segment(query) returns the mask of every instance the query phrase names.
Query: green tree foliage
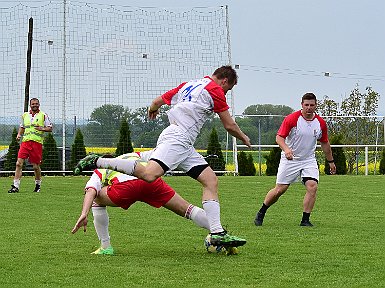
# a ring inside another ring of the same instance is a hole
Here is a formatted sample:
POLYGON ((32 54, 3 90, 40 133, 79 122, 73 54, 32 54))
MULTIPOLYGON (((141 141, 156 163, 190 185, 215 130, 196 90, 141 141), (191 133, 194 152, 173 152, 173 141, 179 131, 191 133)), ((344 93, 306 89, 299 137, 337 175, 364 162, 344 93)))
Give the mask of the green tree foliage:
POLYGON ((147 147, 152 148, 156 146, 157 140, 160 134, 169 124, 167 113, 169 107, 165 105, 160 108, 160 112, 155 119, 149 121, 147 114, 147 107, 138 108, 133 112, 130 115, 128 119, 128 124, 130 128, 131 132, 131 137, 134 147, 147 147))
POLYGON ((247 107, 242 114, 245 115, 282 115, 282 117, 268 117, 264 116, 246 117, 241 121, 237 120, 238 124, 241 126, 244 131, 250 138, 252 143, 267 144, 275 143, 275 139, 276 133, 280 126, 284 117, 284 116, 288 115, 294 111, 293 109, 287 106, 283 105, 261 104, 253 105, 247 107), (258 138, 258 131, 260 130, 261 136, 260 134, 258 138), (254 128, 251 132, 250 127, 254 128))
POLYGON ((385 174, 385 150, 384 148, 382 152, 382 156, 381 158, 379 170, 380 174, 385 174))
MULTIPOLYGON (((343 148, 341 147, 333 147, 332 149, 334 162, 336 166, 336 174, 343 175, 347 174, 347 163, 343 148)), ((344 144, 342 142, 342 135, 335 135, 330 138, 330 144, 340 145, 344 144)), ((325 174, 330 175, 330 169, 329 162, 328 164, 326 157, 325 160, 325 166, 324 170, 325 174)))
POLYGON ((79 160, 85 157, 86 155, 86 151, 84 143, 84 138, 82 133, 80 129, 77 129, 75 137, 74 142, 71 148, 71 155, 70 168, 71 170, 75 167, 79 160))
POLYGON ((277 174, 280 160, 281 158, 281 154, 282 150, 278 147, 272 147, 274 148, 270 151, 269 155, 265 156, 267 168, 266 169, 266 175, 268 176, 272 176, 277 174))
MULTIPOLYGON (((328 125, 330 135, 343 135, 341 141, 346 144, 375 144, 376 140, 376 130, 380 120, 374 117, 366 117, 376 115, 380 95, 370 87, 365 88, 365 92, 361 92, 357 84, 348 97, 343 100, 340 104, 326 96, 323 100, 318 101, 318 111, 321 115, 328 116, 350 116, 348 117, 328 117, 325 119, 328 125), (352 116, 363 116, 361 117, 350 117, 352 116)), ((345 150, 345 155, 347 159, 349 173, 352 173, 355 167, 357 169, 356 165, 359 154, 358 148, 345 150)))
POLYGON ((119 139, 115 153, 116 156, 121 155, 126 153, 130 153, 134 151, 133 148, 130 135, 131 133, 127 122, 126 119, 122 119, 121 124, 120 131, 120 135, 119 139))
POLYGON ((207 156, 206 160, 210 166, 214 171, 224 171, 225 169, 225 162, 222 151, 221 146, 218 139, 218 135, 216 129, 212 127, 212 132, 211 132, 207 149, 207 156), (216 155, 216 157, 209 157, 212 155, 216 155))
POLYGON ((17 129, 15 128, 14 127, 11 138, 11 142, 8 149, 7 158, 4 164, 4 170, 7 171, 11 171, 15 170, 15 166, 17 161, 18 151, 19 151, 20 145, 16 139, 17 133, 17 129))
POLYGON ((52 134, 53 133, 46 133, 45 137, 44 138, 43 150, 42 159, 41 169, 47 171, 56 171, 61 170, 60 162, 59 157, 59 153, 56 142, 52 134))
POLYGON ((96 146, 105 147, 113 147, 117 145, 118 136, 119 130, 119 126, 123 118, 124 119, 128 119, 131 117, 130 110, 121 105, 106 104, 93 110, 91 114, 90 119, 88 119, 87 127, 84 132, 87 140, 87 144, 91 144, 96 146))

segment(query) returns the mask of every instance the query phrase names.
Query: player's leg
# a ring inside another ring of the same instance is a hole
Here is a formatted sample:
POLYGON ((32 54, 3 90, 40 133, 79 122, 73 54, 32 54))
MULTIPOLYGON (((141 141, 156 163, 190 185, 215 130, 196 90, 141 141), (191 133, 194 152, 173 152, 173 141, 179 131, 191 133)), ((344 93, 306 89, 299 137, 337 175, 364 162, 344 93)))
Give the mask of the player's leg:
POLYGON ((198 226, 204 228, 208 230, 210 229, 206 214, 204 210, 198 207, 191 204, 181 197, 179 194, 175 193, 175 195, 165 204, 162 206, 185 218, 190 219, 198 226))
POLYGON ((310 221, 310 215, 313 209, 316 199, 318 186, 319 176, 319 172, 317 163, 314 158, 314 161, 309 161, 303 164, 305 166, 301 172, 302 182, 306 188, 306 193, 303 200, 303 213, 301 222, 299 226, 314 226, 310 221))
POLYGON ((256 226, 262 226, 264 218, 268 208, 276 202, 280 197, 282 195, 286 192, 291 183, 295 182, 300 173, 302 166, 297 162, 299 161, 288 160, 285 158, 281 158, 277 173, 276 186, 267 193, 260 209, 257 213, 254 222, 256 226))
POLYGON ((41 169, 39 164, 33 163, 33 167, 35 178, 35 187, 33 192, 40 192, 41 184, 41 169))
POLYGON ((22 175, 22 168, 24 163, 24 159, 22 158, 18 158, 16 162, 15 173, 13 183, 11 186, 10 191, 9 189, 8 193, 15 193, 19 192, 20 187, 20 183, 22 175))
MULTIPOLYGON (((203 208, 206 214, 210 228, 211 240, 211 244, 215 246, 234 247, 241 246, 246 244, 246 240, 235 236, 229 235, 221 225, 220 216, 220 207, 218 195, 218 180, 215 174, 212 169, 208 166, 204 168, 201 166, 197 166, 204 170, 199 173, 194 174, 199 175, 196 179, 202 184, 203 189, 202 202, 203 208)), ((189 173, 190 177, 192 172, 190 169, 189 173)))
POLYGON ((110 199, 107 194, 107 186, 103 187, 96 197, 92 206, 92 212, 94 220, 93 222, 98 238, 100 242, 100 247, 95 251, 91 254, 113 255, 114 253, 113 247, 111 246, 109 230, 109 218, 106 207, 107 206, 117 207, 110 199))
POLYGON ((279 197, 284 194, 287 190, 290 184, 276 184, 276 186, 267 193, 261 207, 256 216, 254 222, 256 226, 262 226, 264 218, 268 208, 278 201, 279 197))
POLYGON ((313 226, 310 221, 310 215, 313 209, 316 199, 317 190, 318 186, 317 181, 316 179, 308 178, 304 178, 303 180, 305 184, 306 189, 306 193, 303 200, 303 214, 302 219, 300 225, 303 226, 313 226))

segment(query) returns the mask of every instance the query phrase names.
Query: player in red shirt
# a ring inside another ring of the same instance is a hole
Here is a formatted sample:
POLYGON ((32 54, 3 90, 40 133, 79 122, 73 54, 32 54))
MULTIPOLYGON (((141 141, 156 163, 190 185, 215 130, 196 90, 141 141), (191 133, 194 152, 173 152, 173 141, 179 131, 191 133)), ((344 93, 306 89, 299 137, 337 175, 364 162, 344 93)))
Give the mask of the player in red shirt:
POLYGON ((317 141, 319 141, 322 149, 330 166, 330 170, 331 174, 335 174, 336 170, 330 145, 328 138, 326 122, 320 116, 315 113, 317 101, 316 96, 312 93, 306 93, 302 98, 301 105, 302 109, 287 116, 284 120, 276 135, 276 141, 282 150, 281 157, 276 180, 276 186, 267 193, 261 208, 258 212, 254 222, 256 226, 261 226, 267 209, 277 201, 281 195, 285 193, 291 183, 296 182, 300 176, 306 188, 306 193, 303 202, 303 214, 300 226, 313 226, 310 220, 310 215, 315 203, 319 177, 319 171, 315 155, 317 141))

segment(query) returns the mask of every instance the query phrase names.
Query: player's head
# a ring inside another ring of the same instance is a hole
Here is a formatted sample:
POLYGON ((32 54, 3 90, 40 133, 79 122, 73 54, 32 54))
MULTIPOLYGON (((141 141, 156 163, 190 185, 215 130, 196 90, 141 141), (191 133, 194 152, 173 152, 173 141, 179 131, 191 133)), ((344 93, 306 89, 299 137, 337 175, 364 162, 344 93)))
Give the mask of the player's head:
POLYGON ((39 108, 40 104, 38 99, 36 98, 31 98, 29 102, 30 106, 32 111, 37 111, 39 108))
POLYGON ((302 100, 301 104, 302 108, 302 114, 305 118, 310 119, 314 118, 313 117, 313 115, 316 109, 317 101, 316 96, 312 93, 307 93, 302 96, 302 100))
POLYGON ((225 65, 227 66, 223 66, 216 69, 213 74, 213 78, 218 85, 221 86, 225 93, 233 88, 237 83, 238 77, 236 71, 229 65, 225 65))
POLYGON ((314 93, 307 93, 302 96, 302 100, 301 103, 304 103, 304 100, 314 100, 316 104, 317 102, 317 101, 316 97, 314 93))

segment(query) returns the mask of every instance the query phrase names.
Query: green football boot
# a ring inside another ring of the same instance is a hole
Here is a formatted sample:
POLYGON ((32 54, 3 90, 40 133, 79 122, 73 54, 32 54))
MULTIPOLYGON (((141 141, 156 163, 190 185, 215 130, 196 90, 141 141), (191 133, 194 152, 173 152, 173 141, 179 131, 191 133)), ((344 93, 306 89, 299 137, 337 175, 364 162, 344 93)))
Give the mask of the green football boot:
POLYGON ((88 155, 79 161, 74 170, 74 175, 78 175, 83 171, 86 169, 92 170, 97 168, 96 163, 96 162, 99 158, 99 156, 95 154, 91 154, 89 155, 88 155))

